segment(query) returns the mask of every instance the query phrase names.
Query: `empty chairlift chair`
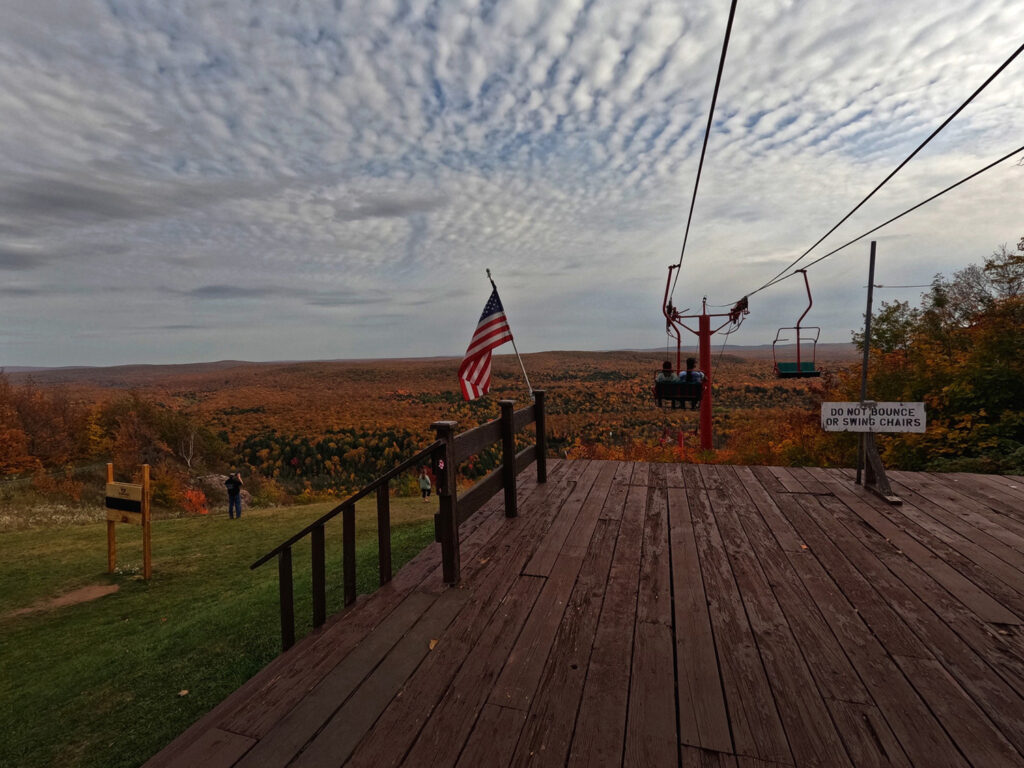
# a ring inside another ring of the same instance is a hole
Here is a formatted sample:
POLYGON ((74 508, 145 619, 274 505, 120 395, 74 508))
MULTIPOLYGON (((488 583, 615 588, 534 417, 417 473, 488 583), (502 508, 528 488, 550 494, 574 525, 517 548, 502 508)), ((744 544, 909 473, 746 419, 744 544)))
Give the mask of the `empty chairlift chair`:
POLYGON ((820 334, 820 327, 806 327, 801 325, 804 318, 810 310, 813 303, 807 277, 806 270, 796 270, 803 274, 808 298, 808 305, 794 327, 780 328, 772 345, 774 371, 777 378, 802 378, 819 377, 821 372, 816 365, 816 347, 820 334), (795 351, 795 359, 788 356, 781 361, 777 347, 780 343, 786 344, 790 342, 788 336, 784 338, 782 333, 794 331, 795 351), (811 354, 809 359, 802 355, 802 346, 809 343, 811 354))

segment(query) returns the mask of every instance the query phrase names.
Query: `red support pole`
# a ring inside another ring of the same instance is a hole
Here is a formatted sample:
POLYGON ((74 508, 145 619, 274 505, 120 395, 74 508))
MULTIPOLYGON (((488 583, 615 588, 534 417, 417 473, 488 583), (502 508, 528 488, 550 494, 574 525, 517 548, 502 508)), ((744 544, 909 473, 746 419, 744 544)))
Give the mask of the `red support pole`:
POLYGON ((699 318, 698 334, 699 344, 700 370, 704 373, 703 390, 701 401, 700 424, 701 449, 707 451, 712 450, 712 420, 711 353, 711 337, 710 316, 706 313, 706 302, 699 318))
POLYGON ((701 450, 708 451, 713 450, 712 419, 712 363, 711 336, 729 324, 738 325, 742 317, 749 313, 747 298, 745 297, 735 304, 730 312, 711 315, 707 313, 706 297, 703 299, 701 315, 683 315, 671 304, 670 293, 673 271, 679 266, 670 266, 663 305, 663 311, 670 334, 674 334, 677 341, 677 370, 682 374, 680 330, 683 329, 698 336, 700 369, 704 375, 699 422, 701 450), (712 331, 711 325, 711 317, 728 319, 712 331), (682 321, 698 318, 697 331, 682 321))

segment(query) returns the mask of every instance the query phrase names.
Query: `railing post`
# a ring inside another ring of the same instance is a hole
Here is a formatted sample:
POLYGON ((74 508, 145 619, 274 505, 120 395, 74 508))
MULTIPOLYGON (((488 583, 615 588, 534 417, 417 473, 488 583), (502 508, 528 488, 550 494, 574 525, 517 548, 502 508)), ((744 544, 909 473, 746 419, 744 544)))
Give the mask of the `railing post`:
POLYGON ((377 507, 379 583, 382 585, 390 581, 392 577, 390 512, 389 493, 389 485, 386 481, 377 488, 377 507))
POLYGON ((343 581, 344 605, 348 606, 355 602, 356 598, 355 525, 355 504, 350 504, 342 510, 343 526, 343 581))
POLYGON ((435 526, 436 536, 442 547, 442 568, 444 582, 450 585, 458 583, 460 576, 460 561, 456 482, 457 470, 454 460, 455 421, 438 421, 431 425, 435 430, 437 438, 442 444, 434 458, 434 466, 437 479, 439 510, 435 517, 435 526))
POLYGON ((545 483, 547 478, 546 461, 547 444, 546 439, 545 412, 545 390, 534 390, 535 404, 535 417, 537 479, 537 483, 545 483))
POLYGON ((294 605, 291 547, 287 547, 278 554, 279 568, 279 582, 282 650, 287 650, 295 644, 294 605))
POLYGON ((515 431, 513 422, 515 401, 511 400, 500 400, 501 416, 502 466, 502 474, 504 490, 505 516, 509 518, 517 517, 515 431))
POLYGON ((325 529, 322 524, 313 529, 311 537, 311 563, 313 614, 313 627, 317 628, 322 627, 326 620, 326 579, 325 556, 325 529))
MULTIPOLYGON (((107 524, 108 560, 108 573, 113 574, 116 569, 116 522, 108 519, 107 524)), ((113 463, 107 463, 106 468, 106 473, 107 483, 110 484, 114 482, 113 463)))

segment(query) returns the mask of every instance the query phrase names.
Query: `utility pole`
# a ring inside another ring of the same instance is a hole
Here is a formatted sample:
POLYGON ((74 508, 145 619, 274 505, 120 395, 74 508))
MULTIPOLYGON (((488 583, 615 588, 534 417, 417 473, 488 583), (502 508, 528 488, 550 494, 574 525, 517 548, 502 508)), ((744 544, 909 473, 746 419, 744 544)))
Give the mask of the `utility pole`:
MULTIPOLYGON (((866 489, 875 493, 891 504, 903 503, 893 492, 887 477, 883 463, 875 442, 875 433, 872 431, 862 432, 859 444, 856 482, 866 489)), ((875 265, 876 241, 871 241, 868 286, 860 396, 862 408, 875 408, 877 404, 867 399, 867 380, 869 355, 871 340, 871 323, 875 265)))
MULTIPOLYGON (((871 326, 874 280, 876 251, 876 241, 871 241, 870 250, 869 271, 867 293, 867 302, 865 318, 865 327, 863 341, 863 356, 861 376, 860 401, 863 405, 867 398, 867 383, 870 345, 871 341, 871 326)), ((856 474, 856 483, 861 485, 864 463, 864 443, 862 439, 858 445, 858 452, 856 474)))

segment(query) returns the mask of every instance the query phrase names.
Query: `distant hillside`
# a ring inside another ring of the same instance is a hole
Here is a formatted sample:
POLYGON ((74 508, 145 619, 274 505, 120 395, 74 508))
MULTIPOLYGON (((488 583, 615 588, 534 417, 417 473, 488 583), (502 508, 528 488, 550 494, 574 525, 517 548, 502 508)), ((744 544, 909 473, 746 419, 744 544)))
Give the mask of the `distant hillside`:
MULTIPOLYGON (((253 362, 249 361, 229 360, 180 364, 139 364, 104 367, 59 367, 55 368, 15 366, 1 368, 14 382, 29 378, 41 385, 84 385, 120 389, 163 385, 172 382, 203 380, 231 370, 246 377, 263 372, 307 369, 311 366, 321 369, 378 369, 390 371, 403 367, 440 364, 447 367, 460 356, 445 357, 253 362)), ((665 358, 666 350, 656 348, 639 350, 586 351, 580 350, 557 350, 524 354, 524 361, 534 360, 541 368, 557 367, 560 361, 588 362, 597 365, 604 361, 614 368, 625 358, 636 360, 650 359, 653 363, 665 358)), ((713 356, 716 361, 722 358, 735 363, 772 360, 772 345, 746 346, 713 346, 713 356)), ((846 364, 858 360, 860 354, 852 344, 830 343, 817 345, 817 359, 824 363, 846 364)), ((495 360, 514 359, 512 355, 498 354, 495 360)), ((788 348, 780 345, 780 355, 788 348)))

